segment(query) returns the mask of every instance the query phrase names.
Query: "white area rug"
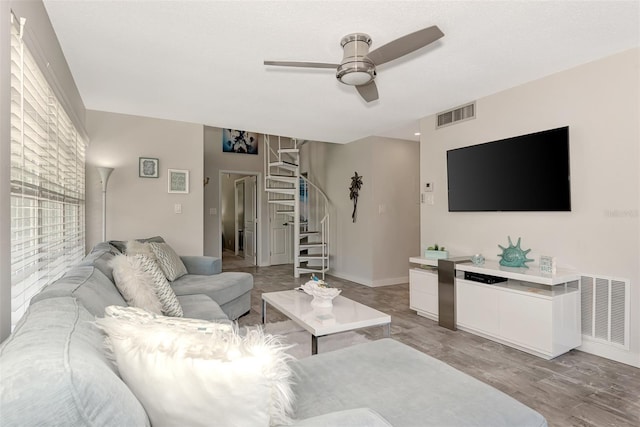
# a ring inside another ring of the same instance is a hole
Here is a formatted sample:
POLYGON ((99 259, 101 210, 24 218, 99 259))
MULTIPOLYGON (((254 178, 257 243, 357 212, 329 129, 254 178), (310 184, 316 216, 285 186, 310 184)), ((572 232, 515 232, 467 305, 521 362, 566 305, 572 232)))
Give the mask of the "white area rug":
MULTIPOLYGON (((284 342, 293 346, 286 352, 298 359, 311 356, 311 334, 290 320, 281 322, 269 323, 265 325, 265 332, 274 335, 280 335, 284 337, 284 342)), ((318 354, 347 347, 355 344, 364 343, 370 341, 367 337, 354 331, 350 331, 318 338, 318 354)))

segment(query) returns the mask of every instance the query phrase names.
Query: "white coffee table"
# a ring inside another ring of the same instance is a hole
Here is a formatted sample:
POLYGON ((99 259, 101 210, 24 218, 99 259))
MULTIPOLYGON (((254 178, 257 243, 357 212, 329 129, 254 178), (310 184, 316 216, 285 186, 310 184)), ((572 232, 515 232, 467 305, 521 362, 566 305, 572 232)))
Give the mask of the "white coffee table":
POLYGON ((266 311, 268 303, 312 334, 312 354, 317 354, 317 341, 318 337, 374 326, 384 326, 385 337, 390 337, 390 329, 391 317, 384 313, 344 297, 339 296, 334 299, 332 308, 316 308, 311 305, 312 297, 301 291, 293 290, 276 292, 262 293, 262 323, 266 323, 266 311))

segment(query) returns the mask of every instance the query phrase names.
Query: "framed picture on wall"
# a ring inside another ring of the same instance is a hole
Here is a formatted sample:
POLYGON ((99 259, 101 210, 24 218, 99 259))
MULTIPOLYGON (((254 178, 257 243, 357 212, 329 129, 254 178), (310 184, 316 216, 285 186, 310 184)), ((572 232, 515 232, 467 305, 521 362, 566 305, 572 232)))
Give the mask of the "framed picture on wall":
POLYGON ((239 130, 227 129, 223 129, 223 135, 222 144, 223 152, 231 153, 250 154, 258 154, 258 137, 257 133, 250 132, 239 130))
POLYGON ((168 193, 176 193, 189 194, 189 170, 168 169, 168 193))
POLYGON ((156 158, 139 157, 139 177, 146 178, 159 178, 159 170, 158 168, 159 164, 159 160, 156 158))

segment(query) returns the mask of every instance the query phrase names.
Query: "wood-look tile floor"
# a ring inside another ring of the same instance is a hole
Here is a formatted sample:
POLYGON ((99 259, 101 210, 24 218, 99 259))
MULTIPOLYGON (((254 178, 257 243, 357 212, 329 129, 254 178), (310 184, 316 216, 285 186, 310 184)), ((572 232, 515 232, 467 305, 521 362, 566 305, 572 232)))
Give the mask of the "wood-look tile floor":
MULTIPOLYGON (((409 308, 409 284, 371 288, 327 275, 327 282, 343 290, 342 295, 389 314, 392 318, 391 337, 452 366, 504 392, 544 415, 550 426, 605 426, 640 427, 640 369, 575 350, 548 361, 463 331, 452 331, 439 327, 437 323, 418 315, 409 308)), ((223 256, 223 271, 246 271, 254 275, 251 312, 238 320, 241 326, 261 323, 261 293, 290 289, 308 280, 308 276, 298 279, 293 278, 291 265, 264 267, 251 267, 243 260, 225 252, 223 256)), ((383 328, 369 328, 361 332, 374 339, 382 337, 383 328)), ((272 309, 268 314, 268 321, 286 320, 285 316, 272 309)))

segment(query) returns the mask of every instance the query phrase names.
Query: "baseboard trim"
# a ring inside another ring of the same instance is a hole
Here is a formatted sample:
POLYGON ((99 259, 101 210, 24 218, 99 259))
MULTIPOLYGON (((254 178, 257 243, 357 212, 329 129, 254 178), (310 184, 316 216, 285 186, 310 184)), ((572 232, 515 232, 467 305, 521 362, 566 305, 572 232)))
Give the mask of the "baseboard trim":
POLYGON ((400 284, 405 284, 409 282, 408 276, 401 277, 395 278, 379 279, 375 280, 367 279, 338 271, 331 270, 327 273, 343 280, 347 280, 369 287, 377 287, 393 285, 400 284))
POLYGON ((374 280, 372 287, 386 286, 404 284, 408 284, 409 282, 409 277, 407 276, 403 276, 401 277, 391 278, 374 280))
POLYGON ((583 336, 582 345, 576 348, 577 350, 622 363, 635 367, 640 368, 640 355, 627 350, 614 348, 611 345, 589 340, 583 336))

